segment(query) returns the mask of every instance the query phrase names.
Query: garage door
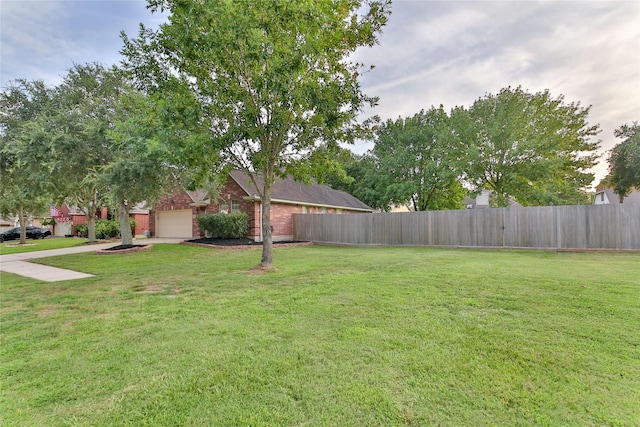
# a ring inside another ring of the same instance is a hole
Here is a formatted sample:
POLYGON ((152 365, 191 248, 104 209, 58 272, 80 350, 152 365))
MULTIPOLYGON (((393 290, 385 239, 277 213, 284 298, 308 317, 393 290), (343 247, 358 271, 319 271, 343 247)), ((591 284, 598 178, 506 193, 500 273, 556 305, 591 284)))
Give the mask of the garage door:
POLYGON ((188 238, 192 237, 192 210, 161 211, 157 213, 156 237, 175 238, 188 238))

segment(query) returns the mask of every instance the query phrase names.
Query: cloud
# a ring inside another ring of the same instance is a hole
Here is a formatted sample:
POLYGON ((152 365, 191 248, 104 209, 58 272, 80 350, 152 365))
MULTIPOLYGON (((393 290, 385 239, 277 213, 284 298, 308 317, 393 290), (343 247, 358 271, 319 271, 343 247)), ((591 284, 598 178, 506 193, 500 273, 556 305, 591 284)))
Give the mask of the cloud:
MULTIPOLYGON (((565 102, 580 102, 583 107, 591 105, 590 124, 601 124, 602 153, 614 145, 613 130, 624 123, 640 119, 640 3, 633 1, 566 2, 562 1, 525 2, 516 1, 466 2, 399 1, 394 3, 391 17, 377 47, 358 51, 356 57, 360 62, 376 64, 376 68, 363 76, 362 86, 368 95, 380 96, 380 105, 374 111, 384 119, 412 115, 421 109, 442 104, 447 110, 457 105, 468 106, 487 93, 497 93, 501 88, 520 85, 531 93, 549 89, 554 97, 565 96, 565 102)), ((598 176, 605 175, 606 163, 598 167, 598 176)), ((372 145, 360 144, 356 151, 363 151, 372 145)))
POLYGON ((160 15, 153 15, 145 9, 147 2, 140 0, 118 1, 109 0, 57 1, 14 1, 1 0, 2 20, 1 82, 3 87, 13 78, 44 79, 48 84, 58 84, 65 73, 75 63, 99 62, 106 65, 117 64, 121 59, 119 52, 122 46, 119 32, 124 29, 129 35, 136 35, 139 22, 144 21, 154 26, 165 18, 160 15))
POLYGON ((59 62, 60 53, 68 51, 68 40, 61 38, 55 37, 53 29, 63 22, 67 21, 68 17, 64 10, 60 8, 58 3, 50 2, 29 2, 3 1, 0 6, 2 9, 1 20, 2 31, 1 35, 2 49, 2 79, 3 87, 6 83, 5 76, 11 76, 11 78, 28 78, 35 75, 40 75, 47 80, 52 78, 50 64, 59 62))

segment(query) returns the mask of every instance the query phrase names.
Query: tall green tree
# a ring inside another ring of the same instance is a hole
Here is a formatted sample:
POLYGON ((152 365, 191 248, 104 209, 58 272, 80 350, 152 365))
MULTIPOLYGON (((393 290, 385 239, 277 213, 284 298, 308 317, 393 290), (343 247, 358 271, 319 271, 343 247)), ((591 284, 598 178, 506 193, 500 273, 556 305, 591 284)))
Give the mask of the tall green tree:
POLYGON ((51 144, 47 148, 49 157, 46 161, 54 175, 58 197, 71 206, 77 207, 86 214, 88 221, 88 241, 96 241, 95 220, 97 212, 108 203, 107 193, 108 185, 102 176, 104 167, 119 157, 109 136, 109 132, 113 131, 119 118, 116 107, 128 89, 126 81, 115 67, 109 68, 97 63, 75 64, 63 78, 63 82, 55 88, 58 110, 52 118, 50 137, 51 144))
POLYGON ((48 211, 48 205, 52 202, 54 189, 51 172, 46 163, 48 152, 42 148, 49 143, 50 116, 54 109, 54 97, 51 88, 47 87, 43 81, 29 81, 21 79, 11 82, 7 88, 0 93, 0 214, 18 216, 21 228, 20 244, 26 244, 26 218, 48 211))
MULTIPOLYGON (((50 118, 49 143, 42 146, 47 154, 44 162, 54 177, 59 197, 83 210, 88 216, 89 241, 95 240, 95 214, 103 205, 110 205, 118 214, 123 245, 132 245, 133 238, 129 224, 129 210, 137 203, 145 201, 151 203, 165 190, 174 171, 178 174, 180 169, 171 163, 172 155, 163 142, 165 138, 185 138, 184 132, 174 128, 166 129, 159 125, 158 115, 166 113, 166 108, 133 88, 130 84, 127 75, 115 67, 108 68, 96 63, 73 66, 64 77, 63 82, 55 89, 56 111, 50 118)), ((176 106, 170 113, 176 113, 176 106)))
POLYGON ((248 171, 262 174, 264 185, 255 187, 262 201, 263 248, 261 267, 272 267, 272 243, 270 213, 272 186, 277 177, 289 174, 306 181, 314 167, 309 167, 310 162, 327 160, 313 154, 319 146, 329 151, 340 142, 350 142, 364 134, 369 124, 356 122, 365 105, 373 105, 376 100, 363 94, 358 81, 361 65, 352 63, 348 58, 358 47, 374 45, 389 12, 389 0, 321 0, 317 1, 277 0, 242 1, 206 0, 199 1, 167 0, 147 0, 153 12, 161 10, 169 13, 168 22, 155 31, 142 27, 137 39, 131 40, 124 35, 126 66, 149 90, 187 89, 198 102, 210 132, 209 142, 197 147, 202 151, 221 151, 225 161, 248 171))
MULTIPOLYGON (((191 120, 183 116, 181 120, 174 116, 176 126, 164 128, 161 116, 168 113, 181 114, 181 109, 174 104, 170 106, 159 100, 130 89, 120 99, 115 108, 117 119, 107 136, 114 154, 114 159, 100 169, 100 180, 107 189, 107 195, 118 214, 123 245, 132 245, 133 238, 129 224, 129 210, 138 203, 145 202, 149 205, 154 205, 158 198, 180 183, 188 185, 192 182, 203 183, 209 175, 197 174, 187 169, 179 162, 183 157, 171 151, 171 147, 177 147, 185 141, 193 141, 203 135, 197 131, 197 126, 186 128, 182 127, 191 120)), ((216 152, 205 157, 213 162, 218 157, 216 152)))
POLYGON ((640 126, 637 121, 630 125, 624 124, 614 131, 614 135, 618 138, 624 138, 624 140, 618 144, 612 149, 608 160, 609 164, 610 182, 614 187, 614 191, 619 195, 621 203, 627 194, 634 188, 640 188, 640 126))
POLYGON ((592 126, 587 123, 589 108, 582 108, 579 103, 565 103, 562 95, 555 99, 548 91, 531 94, 519 87, 515 88, 507 87, 495 95, 488 94, 478 100, 468 109, 457 107, 451 111, 452 128, 458 140, 457 152, 465 178, 476 192, 486 187, 495 193, 496 206, 507 206, 510 196, 523 205, 548 205, 573 204, 581 201, 589 202, 585 189, 593 180, 593 174, 585 171, 596 164, 597 155, 593 153, 600 144, 591 139, 600 132, 599 125, 592 126))
POLYGON ((392 204, 407 204, 409 201, 416 211, 450 209, 458 209, 463 207, 463 200, 466 194, 458 178, 458 173, 450 147, 452 141, 448 115, 441 105, 439 108, 431 107, 428 111, 423 110, 411 117, 387 121, 376 132, 375 146, 372 152, 377 162, 377 174, 386 185, 384 191, 386 199, 392 204))

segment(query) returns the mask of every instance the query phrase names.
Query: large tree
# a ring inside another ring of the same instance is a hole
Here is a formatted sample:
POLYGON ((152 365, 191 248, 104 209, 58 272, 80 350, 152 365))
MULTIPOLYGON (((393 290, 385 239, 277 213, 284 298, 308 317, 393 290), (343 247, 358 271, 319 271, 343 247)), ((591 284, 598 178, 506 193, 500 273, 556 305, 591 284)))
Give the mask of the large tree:
POLYGON ((450 209, 462 208, 465 192, 459 180, 450 146, 452 139, 447 114, 441 105, 439 108, 431 107, 428 111, 423 110, 411 117, 387 121, 376 132, 375 146, 372 152, 377 162, 377 174, 385 184, 385 199, 394 204, 403 204, 410 203, 416 211, 450 209))
POLYGON ((610 151, 609 162, 610 182, 614 187, 614 191, 619 195, 621 203, 628 193, 634 188, 640 188, 640 126, 637 121, 630 125, 623 125, 614 131, 614 136, 625 139, 610 151))
POLYGON ((48 142, 50 125, 50 116, 55 109, 53 91, 41 81, 29 81, 21 79, 11 82, 7 88, 0 93, 0 168, 1 172, 0 201, 0 214, 18 216, 21 228, 20 244, 26 243, 26 219, 48 210, 48 205, 53 199, 54 186, 51 177, 51 170, 46 166, 47 152, 41 148, 48 142))
POLYGON ((515 88, 507 87, 495 95, 488 94, 478 100, 468 109, 457 107, 452 110, 451 116, 452 126, 459 143, 457 150, 464 176, 476 192, 486 187, 495 193, 494 205, 507 207, 509 197, 524 205, 547 205, 572 204, 588 200, 585 189, 593 181, 593 174, 585 171, 595 165, 597 157, 594 152, 600 144, 591 139, 600 132, 599 125, 592 126, 587 123, 589 108, 582 108, 579 103, 565 103, 563 96, 554 99, 548 91, 532 94, 519 87, 515 88))
MULTIPOLYGON (((107 196, 118 213, 123 245, 131 245, 133 237, 129 225, 129 210, 136 204, 145 202, 149 205, 154 205, 158 198, 179 183, 187 187, 198 184, 211 183, 211 173, 206 174, 198 170, 187 170, 181 162, 189 159, 171 150, 189 143, 198 143, 203 134, 195 116, 185 112, 179 102, 167 104, 163 101, 129 89, 119 100, 115 109, 117 119, 112 130, 107 135, 114 156, 112 161, 100 168, 100 180, 107 189, 107 196), (165 126, 162 117, 167 114, 172 114, 174 126, 165 126)), ((215 152, 204 156, 214 164, 218 156, 215 152)))
POLYGON ((262 175, 264 185, 255 187, 262 201, 263 248, 261 267, 272 267, 272 243, 270 213, 272 186, 277 177, 290 174, 299 179, 308 179, 313 168, 308 163, 322 157, 313 155, 317 147, 324 147, 329 151, 340 142, 350 142, 364 133, 368 123, 358 123, 357 119, 365 106, 374 104, 376 100, 363 94, 357 79, 362 65, 352 63, 348 58, 359 46, 373 46, 389 12, 389 0, 333 0, 303 1, 267 0, 245 1, 206 0, 198 1, 169 0, 148 0, 150 10, 169 12, 168 22, 155 31, 142 27, 138 39, 130 40, 124 34, 126 65, 146 88, 160 92, 175 88, 188 89, 197 101, 210 130, 210 142, 200 147, 203 151, 222 150, 225 160, 233 165, 262 175))
POLYGON ((59 199, 71 206, 77 207, 85 213, 88 219, 88 238, 90 242, 96 241, 95 228, 96 213, 108 203, 107 194, 108 185, 103 178, 103 168, 118 158, 118 152, 109 136, 119 119, 116 107, 125 93, 129 90, 126 81, 118 70, 95 63, 88 64, 75 64, 63 78, 63 82, 55 88, 58 108, 52 119, 52 125, 47 143, 41 148, 49 153, 46 162, 53 174, 59 199))
POLYGON ((158 125, 157 114, 164 114, 166 108, 133 88, 129 83, 127 75, 114 67, 109 68, 96 63, 73 66, 64 77, 62 84, 55 88, 55 110, 39 121, 48 123, 47 133, 39 146, 40 151, 45 154, 41 162, 49 172, 59 198, 82 209, 88 215, 89 241, 95 240, 95 218, 97 210, 108 204, 118 212, 123 245, 131 245, 133 238, 129 224, 129 210, 137 203, 145 201, 152 203, 165 189, 169 178, 181 170, 170 163, 170 152, 162 142, 169 133, 172 138, 184 138, 183 134, 177 129, 171 129, 168 133, 158 125))

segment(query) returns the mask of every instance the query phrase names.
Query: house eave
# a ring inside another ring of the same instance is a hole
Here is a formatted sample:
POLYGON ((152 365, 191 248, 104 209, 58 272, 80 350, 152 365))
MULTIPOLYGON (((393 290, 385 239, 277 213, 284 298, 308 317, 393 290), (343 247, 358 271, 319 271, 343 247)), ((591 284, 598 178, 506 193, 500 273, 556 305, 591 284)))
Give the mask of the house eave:
MULTIPOLYGON (((301 201, 297 201, 278 199, 271 199, 271 203, 276 203, 292 205, 296 205, 312 207, 317 207, 331 209, 337 209, 362 212, 373 213, 374 211, 373 209, 369 209, 353 207, 345 206, 334 205, 315 203, 301 201)), ((253 195, 255 196, 249 196, 242 198, 247 201, 258 202, 261 201, 260 197, 253 195)))
POLYGON ((210 205, 211 203, 210 199, 206 199, 208 200, 194 202, 189 204, 190 207, 206 207, 210 205))

